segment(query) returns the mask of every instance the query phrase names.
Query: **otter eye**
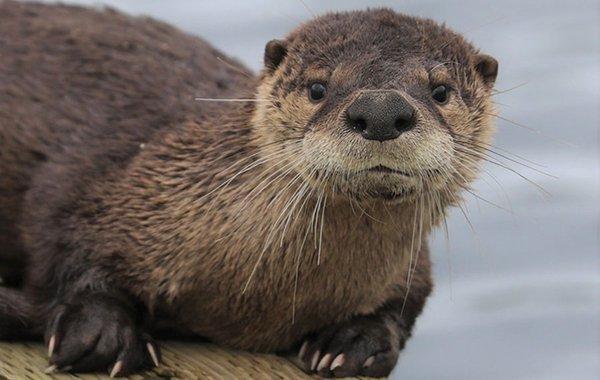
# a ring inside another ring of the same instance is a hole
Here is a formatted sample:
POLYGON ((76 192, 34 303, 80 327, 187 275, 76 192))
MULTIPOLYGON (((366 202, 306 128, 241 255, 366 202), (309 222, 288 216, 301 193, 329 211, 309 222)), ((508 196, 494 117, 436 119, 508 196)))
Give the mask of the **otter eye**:
POLYGON ((438 86, 432 90, 432 96, 435 101, 441 104, 446 104, 449 98, 449 89, 447 86, 441 85, 439 86, 438 86))
POLYGON ((309 91, 309 96, 310 100, 314 102, 318 102, 322 100, 325 96, 326 92, 326 87, 323 83, 317 82, 315 82, 310 86, 309 91))

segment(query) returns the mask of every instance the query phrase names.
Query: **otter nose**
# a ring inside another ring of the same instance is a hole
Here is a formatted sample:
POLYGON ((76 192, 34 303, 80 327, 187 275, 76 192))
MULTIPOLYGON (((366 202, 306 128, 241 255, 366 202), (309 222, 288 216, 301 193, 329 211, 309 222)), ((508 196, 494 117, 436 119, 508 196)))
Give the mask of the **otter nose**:
POLYGON ((399 93, 395 91, 369 91, 363 93, 351 104, 347 110, 347 119, 350 126, 354 131, 361 134, 365 139, 381 141, 381 142, 397 138, 400 134, 414 128, 414 107, 399 93))

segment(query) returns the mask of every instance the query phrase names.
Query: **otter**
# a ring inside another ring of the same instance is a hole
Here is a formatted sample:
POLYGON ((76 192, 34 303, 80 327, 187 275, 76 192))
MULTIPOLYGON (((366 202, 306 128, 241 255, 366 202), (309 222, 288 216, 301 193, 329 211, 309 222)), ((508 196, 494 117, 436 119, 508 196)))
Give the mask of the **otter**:
POLYGON ((0 1, 0 258, 6 284, 0 291, 0 339, 43 338, 48 348, 50 370, 73 372, 105 371, 121 377, 159 364, 160 350, 154 336, 198 337, 235 349, 292 354, 300 368, 323 377, 386 376, 393 369, 432 288, 427 237, 474 179, 493 133, 491 94, 498 69, 497 61, 448 28, 428 19, 412 17, 384 8, 321 15, 265 46, 264 67, 259 76, 203 41, 153 19, 129 17, 111 9, 95 10, 72 6, 24 3, 0 1))

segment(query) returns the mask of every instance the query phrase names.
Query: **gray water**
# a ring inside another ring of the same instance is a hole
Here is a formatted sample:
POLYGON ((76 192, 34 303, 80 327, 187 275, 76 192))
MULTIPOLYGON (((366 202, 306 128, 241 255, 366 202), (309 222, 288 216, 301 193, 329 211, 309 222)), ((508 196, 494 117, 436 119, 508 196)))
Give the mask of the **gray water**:
MULTIPOLYGON (((460 211, 455 210, 450 219, 450 238, 447 245, 442 233, 434 237, 433 248, 437 288, 394 372, 394 379, 600 379, 600 299, 599 188, 600 56, 600 6, 598 1, 516 1, 435 0, 393 1, 343 0, 330 1, 304 0, 314 13, 332 10, 355 9, 385 5, 400 11, 444 21, 501 62, 498 90, 522 86, 495 97, 501 116, 537 130, 537 133, 499 119, 496 145, 544 166, 544 170, 558 178, 547 177, 515 164, 509 165, 545 188, 552 195, 546 196, 516 174, 493 165, 485 166, 486 175, 475 185, 478 195, 513 211, 508 212, 471 197, 467 204, 474 232, 460 211)), ((240 59, 255 70, 260 69, 264 43, 273 38, 280 37, 311 15, 299 0, 215 1, 171 0, 112 0, 103 2, 132 14, 145 14, 170 22, 191 33, 202 36, 227 53, 240 59)), ((95 1, 79 0, 71 2, 98 5, 95 1)))

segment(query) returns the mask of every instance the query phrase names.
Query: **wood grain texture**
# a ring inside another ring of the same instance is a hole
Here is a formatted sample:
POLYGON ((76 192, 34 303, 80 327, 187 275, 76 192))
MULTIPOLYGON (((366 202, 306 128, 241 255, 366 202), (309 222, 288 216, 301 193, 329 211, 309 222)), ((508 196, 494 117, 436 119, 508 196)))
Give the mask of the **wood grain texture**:
MULTIPOLYGON (((176 342, 162 342, 163 359, 160 367, 155 370, 129 377, 136 380, 147 379, 310 379, 315 378, 306 375, 287 360, 278 356, 226 350, 213 345, 176 342)), ((109 379, 108 374, 104 375, 93 374, 85 375, 55 374, 47 375, 42 371, 48 366, 45 346, 35 343, 11 343, 1 342, 0 347, 0 380, 34 380, 57 379, 109 379)))

